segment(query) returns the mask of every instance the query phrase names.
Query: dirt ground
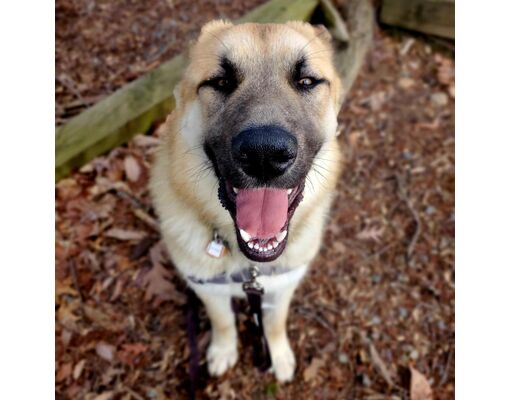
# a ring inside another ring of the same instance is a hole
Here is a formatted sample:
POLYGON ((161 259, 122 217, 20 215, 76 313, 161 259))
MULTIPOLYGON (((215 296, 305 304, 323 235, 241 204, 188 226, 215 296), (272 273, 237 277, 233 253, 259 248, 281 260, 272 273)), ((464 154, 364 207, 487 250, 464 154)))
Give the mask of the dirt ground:
MULTIPOLYGON (((251 364, 251 349, 244 347, 238 364, 221 379, 205 378, 197 397, 228 399, 410 399, 410 366, 427 378, 436 399, 454 399, 454 66, 453 53, 419 37, 378 29, 365 65, 339 116, 342 132, 340 137, 346 157, 345 171, 339 183, 323 247, 291 305, 288 330, 298 363, 294 382, 279 386, 270 374, 259 373, 251 364)), ((146 184, 151 158, 158 142, 157 131, 148 136, 136 136, 130 143, 96 159, 56 185, 56 395, 58 399, 106 400, 111 399, 186 399, 188 351, 186 333, 184 286, 163 252, 146 184)), ((214 17, 236 18, 262 1, 118 1, 56 0, 56 72, 56 122, 60 123, 184 49, 203 23, 214 17)), ((209 337, 208 321, 201 311, 199 345, 203 356, 209 337)), ((247 343, 242 313, 238 315, 242 342, 247 343)))

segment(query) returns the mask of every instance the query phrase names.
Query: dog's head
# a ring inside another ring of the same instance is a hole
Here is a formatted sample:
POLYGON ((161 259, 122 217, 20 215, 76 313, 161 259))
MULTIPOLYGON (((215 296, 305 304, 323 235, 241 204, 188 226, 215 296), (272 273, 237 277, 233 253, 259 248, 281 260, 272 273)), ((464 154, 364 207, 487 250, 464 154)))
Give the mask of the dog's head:
POLYGON ((306 177, 318 152, 326 141, 333 140, 337 125, 336 116, 340 108, 341 84, 333 66, 329 32, 323 27, 314 27, 307 23, 291 22, 284 24, 245 24, 236 26, 222 21, 214 21, 203 27, 199 38, 190 51, 190 62, 183 79, 175 93, 177 108, 183 111, 181 131, 189 148, 202 148, 213 167, 219 180, 219 200, 230 213, 235 223, 239 247, 248 258, 255 261, 271 261, 278 257, 285 248, 290 220, 301 199, 306 177))

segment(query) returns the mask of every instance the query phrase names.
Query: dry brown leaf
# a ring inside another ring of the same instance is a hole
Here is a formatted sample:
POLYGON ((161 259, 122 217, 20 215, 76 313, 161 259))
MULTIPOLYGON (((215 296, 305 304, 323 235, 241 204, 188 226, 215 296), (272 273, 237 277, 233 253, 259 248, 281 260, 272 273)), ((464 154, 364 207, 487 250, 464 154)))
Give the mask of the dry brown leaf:
POLYGON ((72 375, 73 375, 73 379, 76 380, 80 377, 83 371, 84 367, 86 363, 86 359, 82 359, 74 367, 72 375))
POLYGON ((417 370, 410 366, 411 375, 411 379, 410 396, 411 400, 433 400, 433 395, 432 390, 428 382, 426 377, 417 370))
POLYGON ((56 382, 61 382, 68 378, 70 375, 71 377, 72 369, 72 363, 66 363, 61 365, 60 365, 58 369, 57 368, 57 373, 55 378, 56 382))
POLYGON ((112 361, 114 357, 115 352, 115 348, 113 345, 103 342, 98 342, 96 346, 96 354, 102 358, 108 361, 112 361))
POLYGON ((146 290, 145 297, 145 301, 149 301, 153 298, 156 297, 162 300, 172 300, 180 304, 184 303, 183 295, 177 291, 173 283, 169 281, 171 274, 162 264, 165 259, 163 254, 164 250, 163 242, 159 242, 150 249, 150 259, 152 263, 152 268, 143 278, 142 283, 146 290))
POLYGON ((316 378, 320 369, 324 366, 325 362, 325 360, 321 358, 314 358, 311 363, 304 371, 303 375, 305 382, 308 382, 316 378))
POLYGON ((80 307, 80 302, 77 300, 67 302, 62 302, 58 309, 57 314, 57 320, 66 328, 70 331, 75 332, 80 331, 77 323, 81 318, 76 314, 76 310, 80 307))
POLYGON ((105 236, 108 237, 123 241, 138 240, 139 240, 143 239, 146 235, 146 233, 142 231, 129 230, 125 230, 120 228, 111 228, 111 229, 106 232, 105 231, 105 236))
POLYGON ((350 146, 354 149, 356 149, 362 138, 365 134, 365 132, 363 131, 352 131, 348 134, 347 138, 350 146))
POLYGON ((128 365, 134 366, 137 361, 137 357, 148 350, 148 346, 142 343, 130 343, 121 345, 121 349, 117 353, 117 358, 122 362, 128 365))
POLYGON ((236 397, 235 392, 232 388, 229 381, 225 380, 220 384, 218 386, 218 391, 220 396, 220 400, 224 400, 235 399, 236 397))
POLYGON ((146 274, 143 280, 143 284, 146 290, 145 299, 147 301, 151 300, 155 295, 163 300, 170 300, 174 297, 171 295, 176 289, 172 282, 169 281, 170 275, 169 271, 160 263, 154 263, 150 271, 146 274))
POLYGON ((452 84, 454 82, 455 74, 453 62, 451 59, 441 57, 441 58, 436 60, 438 64, 437 77, 438 81, 443 84, 446 85, 452 84))
POLYGON ((133 142, 138 146, 143 147, 148 147, 157 146, 161 143, 160 139, 154 136, 149 136, 142 134, 138 134, 133 138, 133 142))
POLYGON ((134 182, 138 181, 140 177, 141 173, 141 168, 138 162, 133 156, 129 155, 124 159, 124 169, 127 177, 129 181, 134 182))
POLYGON ((115 322, 111 316, 97 309, 85 304, 83 308, 85 315, 92 321, 101 327, 107 330, 112 331, 120 331, 124 329, 125 325, 121 323, 115 322))
POLYGON ((106 391, 93 398, 93 400, 109 400, 113 399, 113 397, 115 393, 114 391, 106 391))
POLYGON ((375 227, 367 227, 364 229, 356 235, 357 239, 362 240, 372 240, 379 243, 383 234, 385 230, 384 226, 379 228, 375 227))
POLYGON ((76 297, 79 295, 77 291, 72 287, 72 283, 69 278, 69 281, 59 281, 57 280, 55 284, 55 293, 57 297, 63 295, 68 295, 76 297))

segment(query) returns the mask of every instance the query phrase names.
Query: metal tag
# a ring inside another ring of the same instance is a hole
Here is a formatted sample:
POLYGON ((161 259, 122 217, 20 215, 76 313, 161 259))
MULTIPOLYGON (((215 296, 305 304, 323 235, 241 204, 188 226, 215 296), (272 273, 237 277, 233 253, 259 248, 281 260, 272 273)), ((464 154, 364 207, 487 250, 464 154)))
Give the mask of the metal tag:
POLYGON ((218 234, 218 233, 215 229, 213 240, 207 245, 206 252, 209 256, 216 258, 220 258, 226 255, 227 251, 227 247, 226 247, 225 243, 218 234))

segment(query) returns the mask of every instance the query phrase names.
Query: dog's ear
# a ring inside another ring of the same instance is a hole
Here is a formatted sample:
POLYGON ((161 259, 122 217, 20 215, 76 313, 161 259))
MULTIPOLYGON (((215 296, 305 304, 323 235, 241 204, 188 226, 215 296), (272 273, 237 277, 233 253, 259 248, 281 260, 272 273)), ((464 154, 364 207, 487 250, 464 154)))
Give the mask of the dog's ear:
POLYGON ((224 20, 214 20, 205 24, 202 28, 200 34, 199 39, 206 35, 216 35, 221 32, 233 26, 233 25, 230 21, 224 20))
POLYGON ((296 21, 291 21, 286 24, 293 29, 308 36, 309 35, 314 35, 326 45, 330 46, 332 41, 332 37, 328 29, 323 25, 312 25, 308 22, 296 21))
POLYGON ((314 30, 316 35, 323 41, 328 44, 332 42, 332 36, 330 32, 324 25, 320 24, 318 25, 314 25, 312 26, 314 30))

